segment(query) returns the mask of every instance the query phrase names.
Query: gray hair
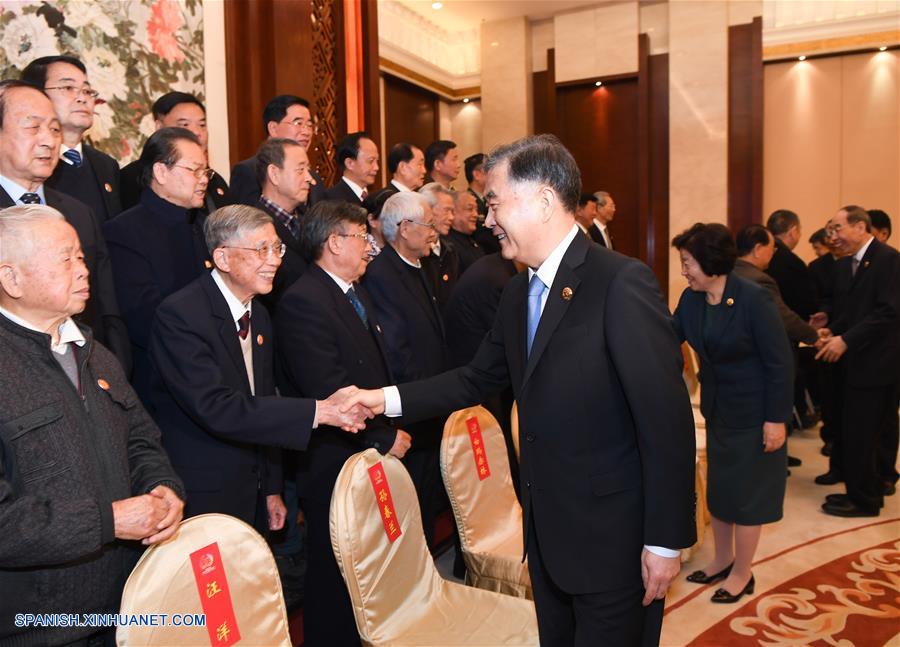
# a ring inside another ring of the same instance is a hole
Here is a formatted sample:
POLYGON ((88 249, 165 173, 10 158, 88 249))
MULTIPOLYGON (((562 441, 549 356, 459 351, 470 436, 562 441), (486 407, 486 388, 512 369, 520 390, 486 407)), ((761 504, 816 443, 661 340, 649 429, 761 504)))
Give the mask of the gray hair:
POLYGON ((272 224, 272 219, 269 215, 257 208, 246 205, 236 204, 226 206, 213 211, 206 219, 204 223, 204 235, 210 255, 217 248, 247 232, 253 231, 267 224, 272 224))
POLYGON ((27 204, 13 206, 0 211, 0 262, 8 262, 13 258, 21 258, 26 235, 30 233, 32 226, 38 222, 50 220, 65 220, 63 214, 54 208, 43 204, 27 204))
POLYGON ((315 204, 301 221, 300 239, 302 254, 308 262, 318 261, 322 256, 324 245, 333 233, 340 233, 341 226, 344 222, 352 225, 363 226, 367 224, 367 214, 364 208, 342 200, 325 200, 315 204))
POLYGON ((607 206, 610 195, 607 191, 596 191, 593 195, 597 198, 598 204, 601 207, 607 206))
POLYGON ((445 187, 437 182, 430 182, 419 189, 418 192, 425 197, 431 207, 433 208, 437 207, 439 199, 439 195, 449 195, 455 202, 456 198, 456 192, 445 187))
POLYGON ((419 193, 407 192, 398 192, 390 197, 383 205, 380 220, 382 227, 382 232, 386 240, 392 243, 396 240, 401 222, 405 220, 421 221, 429 204, 427 199, 419 193))

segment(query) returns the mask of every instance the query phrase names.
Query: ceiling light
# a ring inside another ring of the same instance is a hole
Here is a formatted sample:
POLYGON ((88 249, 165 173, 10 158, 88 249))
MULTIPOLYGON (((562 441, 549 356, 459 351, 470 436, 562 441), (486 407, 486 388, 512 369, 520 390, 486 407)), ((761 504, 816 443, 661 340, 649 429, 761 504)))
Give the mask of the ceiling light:
POLYGON ((596 87, 598 87, 602 86, 602 81, 596 81, 595 84, 596 87))
POLYGON ((470 102, 470 99, 468 98, 464 98, 463 101, 464 104, 466 104, 470 102))
POLYGON ((501 44, 497 41, 494 41, 490 43, 491 48, 492 47, 497 47, 501 44))
POLYGON ((443 3, 441 2, 433 2, 431 5, 432 9, 437 10, 441 9, 443 7, 443 3))
POLYGON ((798 57, 799 62, 800 61, 805 61, 807 57, 804 55, 802 55, 798 57))
POLYGON ((881 46, 879 49, 879 51, 883 52, 887 50, 887 47, 885 46, 881 46))

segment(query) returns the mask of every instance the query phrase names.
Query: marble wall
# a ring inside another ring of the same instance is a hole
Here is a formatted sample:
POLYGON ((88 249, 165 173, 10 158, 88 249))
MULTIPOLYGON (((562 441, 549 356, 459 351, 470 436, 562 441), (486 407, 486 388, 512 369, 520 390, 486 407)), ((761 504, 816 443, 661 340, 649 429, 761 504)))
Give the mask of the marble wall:
POLYGON ((557 83, 602 76, 636 72, 638 68, 638 46, 637 39, 639 20, 638 2, 606 5, 583 11, 561 14, 554 17, 555 75, 557 83))
POLYGON ((498 144, 515 140, 531 133, 533 120, 532 79, 532 54, 530 25, 524 16, 517 18, 481 23, 482 62, 481 100, 482 108, 482 149, 489 150, 498 144))

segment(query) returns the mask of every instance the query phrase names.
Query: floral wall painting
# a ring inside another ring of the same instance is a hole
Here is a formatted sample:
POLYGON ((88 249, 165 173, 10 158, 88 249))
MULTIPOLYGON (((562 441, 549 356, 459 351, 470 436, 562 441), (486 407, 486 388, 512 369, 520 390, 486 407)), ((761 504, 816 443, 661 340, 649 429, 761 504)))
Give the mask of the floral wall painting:
POLYGON ((93 128, 87 133, 92 144, 125 164, 138 156, 145 140, 155 129, 150 107, 160 95, 175 90, 192 93, 204 100, 204 84, 202 0, 58 0, 38 2, 30 0, 0 0, 0 78, 18 78, 21 70, 34 58, 56 54, 71 54, 79 57, 87 65, 89 82, 99 93, 93 128))

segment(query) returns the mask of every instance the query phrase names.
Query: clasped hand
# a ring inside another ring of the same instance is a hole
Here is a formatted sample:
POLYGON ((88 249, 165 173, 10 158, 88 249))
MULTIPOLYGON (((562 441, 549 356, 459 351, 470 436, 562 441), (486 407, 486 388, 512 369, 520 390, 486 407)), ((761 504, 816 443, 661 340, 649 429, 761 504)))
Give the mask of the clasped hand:
POLYGON ((146 494, 112 502, 115 538, 127 540, 139 540, 145 545, 152 545, 163 541, 174 535, 182 518, 184 504, 170 487, 159 485, 146 494))
POLYGON ((360 391, 356 386, 349 386, 338 390, 327 399, 317 401, 317 408, 316 413, 318 425, 330 425, 351 433, 357 433, 365 428, 365 420, 377 414, 354 398, 360 391))
POLYGON ((838 361, 847 350, 847 346, 840 335, 834 336, 830 329, 826 328, 822 328, 818 330, 819 338, 815 345, 818 350, 815 359, 820 359, 826 362, 833 363, 838 361))

